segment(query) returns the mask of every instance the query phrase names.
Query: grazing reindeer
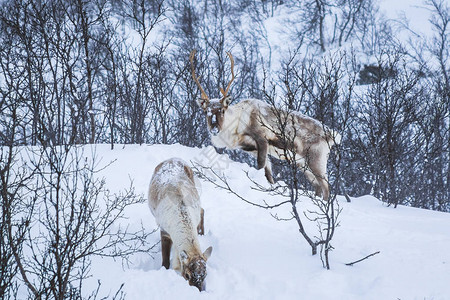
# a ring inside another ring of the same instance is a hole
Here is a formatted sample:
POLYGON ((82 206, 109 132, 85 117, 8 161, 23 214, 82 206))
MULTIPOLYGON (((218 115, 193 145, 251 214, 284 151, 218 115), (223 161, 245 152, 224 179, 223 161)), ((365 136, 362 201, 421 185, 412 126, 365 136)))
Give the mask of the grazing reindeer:
POLYGON ((192 169, 183 161, 179 159, 172 158, 161 163, 156 167, 150 184, 148 200, 150 208, 161 230, 162 264, 167 270, 170 264, 174 270, 181 272, 181 275, 188 281, 191 286, 195 286, 201 291, 205 290, 206 262, 212 251, 212 247, 210 247, 203 253, 201 252, 197 234, 204 234, 204 210, 201 208, 199 196, 195 183, 192 169), (171 262, 169 262, 172 245, 174 249, 171 262))
POLYGON ((324 201, 329 199, 329 189, 326 168, 328 156, 332 145, 340 143, 341 137, 338 133, 328 128, 316 120, 296 112, 289 112, 277 109, 259 100, 253 99, 247 99, 235 105, 230 105, 229 89, 234 79, 234 61, 232 55, 228 52, 227 54, 231 62, 231 79, 226 89, 219 88, 222 95, 220 99, 210 99, 201 86, 198 78, 195 73, 194 63, 195 49, 190 56, 192 75, 201 92, 201 98, 196 101, 206 115, 207 124, 213 145, 220 148, 239 149, 252 153, 257 159, 257 169, 265 168, 265 177, 270 183, 274 183, 270 161, 267 157, 268 153, 275 158, 285 160, 285 150, 295 151, 297 155, 296 164, 304 173, 307 179, 312 183, 315 188, 316 195, 323 196, 324 201), (283 135, 278 129, 282 127, 280 123, 280 116, 287 116, 283 135))

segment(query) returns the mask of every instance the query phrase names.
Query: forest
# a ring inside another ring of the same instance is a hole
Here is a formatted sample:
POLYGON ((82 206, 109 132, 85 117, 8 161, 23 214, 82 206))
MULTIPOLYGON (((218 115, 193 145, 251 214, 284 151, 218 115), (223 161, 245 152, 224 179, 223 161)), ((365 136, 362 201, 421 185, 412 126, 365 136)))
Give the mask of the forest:
POLYGON ((197 147, 210 144, 203 115, 195 102, 200 92, 191 77, 188 58, 191 51, 197 49, 197 72, 206 91, 213 96, 218 94, 220 86, 226 86, 230 77, 227 50, 235 57, 237 76, 230 93, 236 101, 247 98, 266 100, 271 96, 339 131, 343 137, 342 161, 345 192, 352 196, 371 194, 386 202, 449 212, 450 147, 449 128, 449 50, 449 7, 446 1, 425 1, 423 5, 430 12, 431 36, 426 38, 414 33, 405 41, 398 38, 396 32, 407 27, 407 23, 400 25, 387 22, 379 12, 375 1, 338 0, 307 1, 49 1, 4 1, 1 11, 0 145, 52 145, 109 143, 113 148, 115 144, 180 144, 197 147), (270 21, 277 17, 284 30, 279 42, 269 39, 270 21))
POLYGON ((432 37, 428 39, 413 39, 406 44, 396 38, 395 31, 378 13, 375 1, 330 1, 7 1, 1 5, 1 145, 53 145, 97 143, 123 144, 134 143, 179 143, 190 146, 200 146, 209 144, 204 118, 194 101, 200 94, 190 75, 188 57, 192 49, 199 49, 198 71, 209 94, 216 95, 220 86, 226 86, 228 79, 226 51, 231 51, 236 59, 237 78, 231 90, 234 99, 256 98, 263 99, 276 88, 277 97, 289 102, 289 106, 340 131, 343 137, 344 186, 349 195, 372 194, 386 202, 445 211, 449 211, 449 144, 449 50, 449 7, 445 1, 428 1, 423 4, 431 11, 432 37), (290 28, 286 35, 289 39, 284 49, 271 48, 266 21, 283 8, 293 11, 283 22, 290 28))

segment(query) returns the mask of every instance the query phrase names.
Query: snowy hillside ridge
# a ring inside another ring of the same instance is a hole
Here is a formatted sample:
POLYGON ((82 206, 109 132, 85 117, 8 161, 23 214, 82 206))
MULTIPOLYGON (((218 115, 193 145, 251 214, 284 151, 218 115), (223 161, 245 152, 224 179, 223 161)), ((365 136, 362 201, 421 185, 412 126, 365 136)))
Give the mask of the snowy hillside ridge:
MULTIPOLYGON (((207 266, 206 291, 200 293, 196 288, 190 286, 177 272, 161 267, 161 252, 134 256, 130 265, 123 268, 120 262, 94 258, 89 286, 95 287, 98 279, 102 282, 102 291, 115 291, 123 282, 126 299, 433 299, 450 299, 450 250, 450 214, 400 206, 396 209, 383 205, 381 201, 369 196, 353 198, 350 204, 341 197, 337 197, 343 209, 340 218, 340 224, 333 242, 335 249, 331 254, 332 268, 328 271, 321 267, 319 256, 311 256, 309 246, 301 237, 294 222, 277 221, 269 213, 277 214, 281 217, 290 217, 288 208, 281 207, 269 212, 249 205, 222 190, 215 189, 212 184, 201 182, 202 187, 201 200, 205 213, 205 235, 199 238, 202 250, 211 245, 214 249, 207 266), (377 251, 381 253, 351 267, 344 265, 377 251)), ((226 155, 218 155, 211 146, 202 148, 192 148, 176 145, 135 145, 117 146, 115 150, 110 150, 108 145, 98 145, 96 152, 102 163, 114 162, 97 175, 104 178, 109 189, 118 190, 126 187, 131 179, 138 193, 145 197, 154 168, 162 161, 175 156, 189 162, 208 164, 226 175, 230 183, 239 193, 255 202, 261 201, 261 195, 248 188, 248 179, 243 171, 248 171, 250 177, 260 182, 265 182, 263 171, 254 169, 245 164, 231 161, 226 155)), ((149 232, 157 227, 147 203, 137 204, 126 212, 128 226, 142 223, 149 232)), ((300 211, 311 207, 306 200, 298 204, 300 211)), ((153 234, 150 242, 157 242, 160 234, 153 234)))

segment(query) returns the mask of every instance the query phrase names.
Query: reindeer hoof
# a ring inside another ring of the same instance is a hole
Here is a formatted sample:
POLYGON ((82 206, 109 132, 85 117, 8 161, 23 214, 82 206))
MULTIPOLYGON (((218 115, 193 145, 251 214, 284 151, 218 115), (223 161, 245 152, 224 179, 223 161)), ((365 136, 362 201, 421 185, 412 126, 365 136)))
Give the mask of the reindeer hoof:
POLYGON ((323 193, 321 187, 316 187, 315 190, 315 196, 320 198, 321 196, 322 198, 323 193))
POLYGON ((268 181, 270 184, 274 184, 275 182, 273 178, 271 173, 266 169, 265 172, 265 176, 268 181))

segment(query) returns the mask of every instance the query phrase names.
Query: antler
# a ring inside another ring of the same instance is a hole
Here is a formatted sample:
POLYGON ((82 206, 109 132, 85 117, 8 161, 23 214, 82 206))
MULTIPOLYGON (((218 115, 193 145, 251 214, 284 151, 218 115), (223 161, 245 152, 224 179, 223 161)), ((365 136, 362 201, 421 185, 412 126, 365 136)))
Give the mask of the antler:
POLYGON ((195 48, 191 53, 190 56, 190 62, 191 66, 192 76, 194 80, 198 86, 201 92, 201 99, 205 100, 205 101, 209 102, 209 98, 200 84, 198 78, 195 73, 194 63, 193 62, 196 52, 195 48))
POLYGON ((234 61, 233 57, 230 52, 227 52, 227 54, 230 60, 231 64, 231 71, 232 77, 230 81, 227 86, 226 90, 223 90, 223 88, 220 88, 220 90, 223 96, 223 98, 227 97, 227 95, 231 86, 231 84, 233 81, 235 77, 234 72, 234 61))

